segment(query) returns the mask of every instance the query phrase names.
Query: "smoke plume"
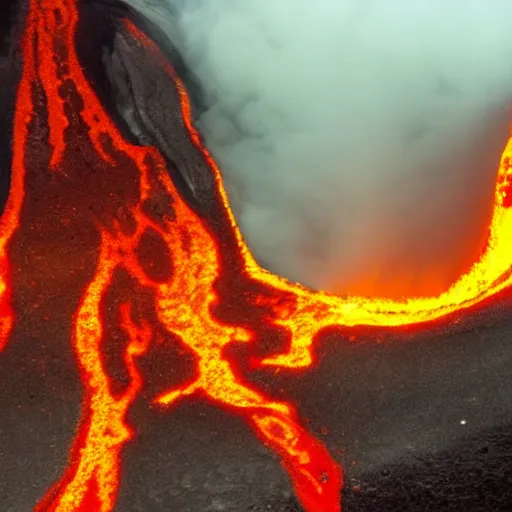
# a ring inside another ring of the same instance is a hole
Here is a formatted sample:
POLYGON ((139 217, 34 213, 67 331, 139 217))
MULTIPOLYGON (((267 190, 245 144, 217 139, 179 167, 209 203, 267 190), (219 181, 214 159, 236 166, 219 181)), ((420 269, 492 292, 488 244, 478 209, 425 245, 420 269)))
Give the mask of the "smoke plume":
POLYGON ((173 0, 149 4, 149 0, 130 0, 165 29, 201 85, 206 105, 196 121, 222 171, 232 208, 247 242, 258 260, 268 269, 309 286, 338 293, 392 296, 436 294, 448 287, 480 254, 491 212, 495 176, 509 132, 509 102, 512 92, 512 38, 510 34, 512 3, 506 0, 173 0))

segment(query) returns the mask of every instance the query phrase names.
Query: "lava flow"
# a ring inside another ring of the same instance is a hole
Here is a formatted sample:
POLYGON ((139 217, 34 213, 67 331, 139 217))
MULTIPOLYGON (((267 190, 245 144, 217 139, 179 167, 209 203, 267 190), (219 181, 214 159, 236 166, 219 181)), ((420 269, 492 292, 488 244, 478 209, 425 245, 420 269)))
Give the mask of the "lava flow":
MULTIPOLYGON (((77 0, 30 0, 22 46, 23 68, 16 101, 11 192, 0 226, 0 350, 6 342, 14 319, 9 303, 10 285, 7 256, 10 241, 20 222, 26 177, 30 170, 26 163, 31 147, 28 142, 35 118, 41 115, 41 106, 34 99, 38 90, 44 95, 50 151, 48 170, 61 176, 78 195, 93 195, 99 191, 82 186, 84 162, 75 161, 72 144, 86 145, 111 176, 125 172, 128 164, 136 168, 135 193, 115 200, 123 202, 125 223, 106 211, 94 215, 90 222, 98 232, 99 244, 94 275, 84 289, 73 322, 72 344, 84 390, 81 419, 70 453, 68 469, 36 506, 37 512, 113 511, 119 486, 121 453, 127 442, 135 436, 125 418, 145 382, 137 367, 137 359, 150 350, 157 329, 168 334, 167 344, 177 340, 195 356, 196 368, 194 377, 184 385, 159 394, 154 401, 164 409, 185 397, 198 394, 244 418, 257 437, 278 454, 303 507, 309 512, 340 512, 342 474, 326 448, 302 427, 293 404, 274 400, 257 390, 238 374, 225 348, 232 342, 258 342, 258 332, 241 317, 238 323, 220 319, 216 308, 224 301, 242 301, 268 329, 276 328, 287 331, 290 341, 288 351, 259 360, 259 365, 304 368, 312 366, 313 338, 323 327, 363 325, 392 326, 425 322, 473 305, 507 287, 512 279, 512 217, 510 189, 511 140, 505 149, 498 173, 493 216, 485 251, 469 272, 439 297, 394 301, 355 297, 343 298, 306 289, 261 269, 248 251, 229 208, 220 173, 192 125, 188 95, 169 62, 166 67, 180 98, 183 121, 192 145, 213 176, 216 190, 211 192, 221 213, 221 229, 235 241, 230 248, 240 264, 232 266, 237 272, 223 272, 229 255, 220 240, 221 235, 193 210, 176 189, 163 158, 156 148, 135 146, 127 142, 107 114, 82 71, 75 47, 75 33, 78 21, 77 0), (115 394, 102 354, 107 332, 102 306, 119 270, 129 275, 139 288, 152 297, 153 316, 149 318, 139 312, 133 296, 118 307, 119 328, 128 340, 123 357, 129 382, 121 394, 115 394), (139 250, 148 236, 153 236, 166 251, 171 269, 164 280, 151 276, 139 250), (156 213, 151 205, 155 196, 167 207, 156 213), (231 289, 230 299, 218 291, 222 287, 231 289), (79 134, 80 142, 73 141, 73 134, 79 134)), ((128 20, 124 26, 148 53, 164 59, 157 47, 128 20)), ((103 191, 110 198, 115 194, 103 191)))

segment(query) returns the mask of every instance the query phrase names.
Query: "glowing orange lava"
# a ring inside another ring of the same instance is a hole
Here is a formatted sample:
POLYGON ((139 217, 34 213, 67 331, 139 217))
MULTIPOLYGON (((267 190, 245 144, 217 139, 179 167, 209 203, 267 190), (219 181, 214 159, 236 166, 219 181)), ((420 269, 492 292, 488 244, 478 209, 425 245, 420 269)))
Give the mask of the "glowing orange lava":
MULTIPOLYGON (((119 486, 121 451, 134 434, 126 421, 127 414, 144 384, 136 360, 150 349, 157 328, 169 333, 168 343, 178 339, 196 358, 196 374, 186 385, 161 393, 154 402, 167 408, 180 399, 197 393, 243 417, 258 437, 280 457, 303 507, 309 512, 340 512, 342 472, 325 447, 302 427, 293 404, 275 400, 256 390, 237 374, 224 348, 232 342, 258 342, 258 333, 240 319, 240 325, 220 320, 214 312, 221 298, 216 285, 231 280, 260 286, 265 292, 251 294, 232 286, 267 326, 286 329, 291 341, 287 352, 263 359, 259 364, 303 369, 313 365, 312 346, 315 334, 325 327, 363 325, 394 326, 428 321, 472 305, 507 287, 511 282, 512 246, 512 212, 509 208, 511 141, 505 150, 497 178, 494 212, 486 250, 479 261, 447 291, 438 297, 394 301, 355 297, 343 298, 312 291, 273 275, 259 267, 246 247, 229 207, 219 170, 203 146, 192 123, 187 92, 169 63, 165 64, 181 99, 183 120, 191 140, 214 177, 219 210, 224 213, 222 229, 235 240, 233 249, 241 263, 234 276, 223 275, 226 256, 217 235, 180 195, 169 176, 164 159, 155 148, 130 145, 122 136, 103 108, 84 75, 76 51, 74 42, 78 13, 74 0, 30 0, 23 43, 23 72, 17 93, 11 191, 1 223, 0 254, 0 350, 5 343, 13 322, 9 302, 8 244, 17 227, 24 196, 25 159, 30 147, 27 142, 33 117, 37 115, 32 95, 35 87, 44 90, 49 129, 48 142, 52 149, 49 166, 52 171, 64 175, 74 189, 80 189, 80 162, 74 162, 68 143, 74 131, 83 134, 97 157, 113 173, 118 172, 121 156, 138 170, 136 197, 126 201, 125 207, 132 224, 129 229, 114 218, 98 216, 93 222, 101 238, 94 275, 83 291, 73 322, 73 346, 84 391, 81 420, 72 446, 67 470, 36 506, 37 512, 113 511, 119 486), (101 355, 106 334, 102 305, 118 270, 123 270, 154 298, 155 322, 137 313, 131 298, 118 307, 119 327, 128 339, 123 358, 130 382, 120 395, 115 395, 101 355), (161 281, 150 277, 138 251, 147 233, 154 233, 167 249, 173 267, 170 277, 161 281), (155 196, 165 200, 170 211, 157 217, 148 213, 148 202, 155 196), (72 115, 72 99, 82 105, 72 115)), ((128 20, 124 25, 145 50, 164 60, 157 47, 128 20)))

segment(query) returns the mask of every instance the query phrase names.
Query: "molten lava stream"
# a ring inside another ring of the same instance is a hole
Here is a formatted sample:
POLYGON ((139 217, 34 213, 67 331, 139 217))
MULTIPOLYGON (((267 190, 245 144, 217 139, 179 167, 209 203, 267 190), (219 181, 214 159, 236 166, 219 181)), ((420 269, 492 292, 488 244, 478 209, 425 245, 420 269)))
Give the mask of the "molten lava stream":
POLYGON ((56 2, 32 0, 27 26, 24 65, 28 69, 20 87, 29 88, 39 82, 47 98, 50 130, 49 141, 53 150, 49 166, 57 172, 63 171, 77 191, 80 187, 80 171, 68 161, 67 144, 71 133, 80 131, 80 120, 87 125, 89 142, 106 164, 115 162, 114 152, 123 154, 133 161, 139 171, 139 197, 135 204, 127 205, 136 227, 128 233, 113 219, 96 219, 101 236, 101 244, 94 277, 84 291, 74 321, 73 343, 85 392, 80 425, 71 451, 69 468, 35 508, 39 511, 113 511, 119 483, 120 454, 123 447, 133 434, 125 421, 127 412, 139 392, 142 382, 133 359, 147 350, 152 338, 152 328, 141 319, 130 318, 130 301, 123 306, 123 328, 131 340, 126 350, 125 361, 132 382, 120 397, 114 397, 102 359, 102 348, 105 336, 101 306, 116 270, 123 268, 144 287, 154 291, 157 317, 166 330, 196 354, 198 371, 195 380, 182 388, 163 393, 156 401, 167 406, 180 397, 199 392, 219 404, 243 415, 262 440, 279 454, 305 507, 312 512, 340 510, 341 472, 324 447, 296 422, 296 413, 290 404, 273 401, 244 384, 224 355, 223 347, 235 340, 244 341, 252 339, 252 333, 241 328, 227 325, 215 319, 210 310, 217 297, 213 287, 220 273, 220 257, 217 244, 200 219, 182 200, 170 179, 161 156, 151 148, 137 148, 126 143, 104 111, 82 73, 73 43, 77 14, 76 5, 70 0, 56 2), (140 240, 149 229, 158 234, 169 250, 175 271, 167 282, 155 282, 148 277, 137 255, 140 240), (146 213, 147 200, 162 191, 173 210, 173 215, 156 220, 146 213), (69 113, 70 100, 64 92, 64 84, 73 84, 84 105, 78 119, 69 113))
MULTIPOLYGON (((14 323, 14 313, 10 305, 11 289, 10 268, 8 254, 9 244, 19 225, 21 208, 23 203, 25 174, 24 161, 24 143, 26 139, 33 110, 31 91, 31 84, 35 78, 35 68, 33 62, 28 61, 23 68, 22 76, 17 90, 16 109, 14 120, 13 160, 12 164, 10 190, 7 202, 0 220, 0 353, 5 348, 14 323)), ((25 58, 33 59, 33 33, 34 13, 30 12, 27 17, 27 33, 28 37, 23 40, 23 51, 25 58)))
MULTIPOLYGON (((31 96, 31 89, 41 87, 47 99, 49 142, 52 148, 50 168, 66 177, 74 190, 91 195, 92 191, 80 189, 83 177, 70 149, 75 132, 112 173, 123 172, 116 163, 120 154, 138 169, 137 197, 125 205, 133 225, 129 230, 104 212, 92 221, 100 233, 100 243, 94 276, 84 290, 73 323, 73 345, 84 390, 81 420, 72 446, 68 469, 36 507, 37 512, 113 511, 119 486, 121 451, 133 434, 125 419, 143 384, 135 359, 149 350, 157 329, 165 329, 170 339, 177 339, 196 356, 197 370, 192 380, 183 386, 160 394, 154 401, 166 408, 182 398, 199 393, 218 405, 244 417, 259 439, 278 454, 304 508, 309 512, 339 512, 342 482, 341 471, 324 446, 300 425, 293 405, 273 400, 247 384, 235 371, 225 349, 232 341, 257 342, 257 333, 246 328, 218 320, 212 309, 221 299, 215 289, 221 280, 259 284, 265 292, 247 299, 256 312, 260 311, 266 326, 288 330, 291 341, 288 352, 264 359, 260 364, 302 369, 313 365, 312 346, 315 334, 325 326, 364 324, 390 326, 427 321, 472 305, 510 285, 512 213, 509 208, 511 142, 507 145, 498 174, 494 212, 486 251, 473 268, 440 297, 391 301, 366 298, 342 298, 309 290, 264 271, 256 263, 244 243, 228 205, 219 170, 201 143, 192 123, 187 93, 169 63, 167 67, 181 99, 183 119, 191 140, 215 179, 218 207, 226 220, 223 229, 232 232, 243 267, 239 277, 222 274, 224 258, 219 240, 180 195, 172 183, 161 155, 153 148, 141 148, 128 144, 105 112, 83 74, 74 43, 78 12, 74 0, 30 0, 23 46, 23 72, 17 95, 12 187, 9 201, 2 220, 0 312, 6 320, 0 334, 7 335, 12 319, 5 300, 9 288, 5 254, 10 237, 16 229, 23 197, 24 162, 31 119, 37 115, 31 96), (125 350, 124 361, 130 383, 120 396, 115 396, 101 355, 107 333, 101 308, 105 297, 112 286, 114 273, 121 268, 153 295, 156 324, 136 315, 132 297, 120 307, 121 328, 130 340, 125 350), (146 233, 153 232, 168 251, 173 270, 170 277, 160 281, 149 277, 137 251, 146 233), (170 214, 155 215, 148 204, 154 195, 168 203, 170 214)), ((152 54, 163 58, 156 46, 133 25, 125 22, 130 34, 152 54)), ((235 295, 245 292, 234 286, 235 295)), ((222 296, 223 301, 239 299, 222 296)))

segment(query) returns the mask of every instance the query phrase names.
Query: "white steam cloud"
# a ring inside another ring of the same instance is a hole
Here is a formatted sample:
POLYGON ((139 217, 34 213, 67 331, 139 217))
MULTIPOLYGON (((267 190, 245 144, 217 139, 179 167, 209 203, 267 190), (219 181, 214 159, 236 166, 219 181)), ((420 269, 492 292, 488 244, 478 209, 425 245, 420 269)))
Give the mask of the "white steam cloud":
MULTIPOLYGON (((175 18, 151 15, 174 38, 178 28, 182 38, 178 43, 187 62, 204 88, 207 109, 196 122, 221 168, 234 213, 252 251, 261 263, 272 271, 312 287, 343 294, 414 295, 438 293, 456 279, 478 256, 489 220, 496 172, 509 132, 510 112, 507 107, 512 97, 512 2, 505 0, 159 0, 174 9, 175 18)), ((137 5, 148 0, 130 0, 137 5)))

